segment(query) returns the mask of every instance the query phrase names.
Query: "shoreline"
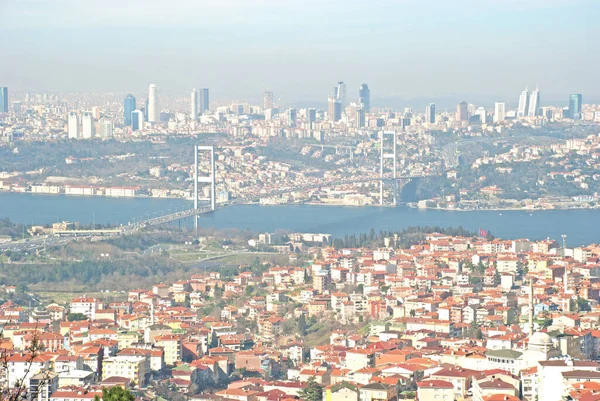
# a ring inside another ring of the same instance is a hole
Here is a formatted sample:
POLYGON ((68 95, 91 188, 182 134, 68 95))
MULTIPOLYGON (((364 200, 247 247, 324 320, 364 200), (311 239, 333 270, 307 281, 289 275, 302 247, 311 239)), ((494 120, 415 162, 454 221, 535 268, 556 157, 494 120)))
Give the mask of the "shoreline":
MULTIPOLYGON (((549 208, 505 207, 463 209, 459 208, 422 207, 407 205, 400 205, 402 206, 371 204, 361 205, 336 203, 303 202, 281 203, 274 203, 262 204, 258 202, 242 202, 226 203, 220 207, 241 205, 278 206, 301 205, 313 206, 336 207, 361 208, 404 208, 422 210, 434 210, 452 212, 465 212, 488 211, 500 212, 505 211, 521 211, 533 213, 541 211, 558 210, 593 210, 600 209, 600 205, 581 207, 582 206, 564 207, 558 206, 549 208)), ((187 201, 192 202, 193 198, 186 198, 174 196, 162 196, 158 197, 147 195, 123 196, 100 195, 94 194, 89 195, 83 194, 47 193, 42 193, 26 191, 25 192, 0 190, 0 194, 25 194, 35 196, 54 196, 58 197, 62 196, 72 198, 95 198, 118 199, 134 199, 138 198, 145 199, 158 199, 187 201)))

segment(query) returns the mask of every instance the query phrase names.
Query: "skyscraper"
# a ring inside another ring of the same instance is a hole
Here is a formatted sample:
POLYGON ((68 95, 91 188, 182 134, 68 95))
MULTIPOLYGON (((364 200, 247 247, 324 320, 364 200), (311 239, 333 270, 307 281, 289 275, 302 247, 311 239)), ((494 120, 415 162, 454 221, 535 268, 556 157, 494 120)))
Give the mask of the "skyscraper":
POLYGON ((209 96, 209 89, 207 88, 202 88, 200 91, 200 114, 204 114, 204 112, 210 109, 209 96))
POLYGON ((79 137, 79 118, 76 112, 72 111, 68 113, 68 138, 71 139, 78 139, 79 137))
POLYGON ((578 120, 581 118, 582 108, 582 94, 572 94, 570 95, 569 104, 569 118, 576 120, 578 120))
POLYGON ((355 121, 355 125, 357 128, 361 128, 365 127, 366 123, 365 112, 365 108, 361 106, 357 106, 356 109, 355 121))
POLYGON ((266 91, 266 89, 263 93, 263 113, 265 110, 272 109, 273 107, 273 92, 271 91, 266 91))
POLYGON ((132 117, 131 114, 136 108, 136 101, 135 97, 131 94, 129 94, 125 97, 124 102, 124 126, 131 126, 132 117))
POLYGON ((529 94, 527 86, 524 91, 521 94, 519 100, 517 115, 517 117, 522 117, 526 116, 529 109, 529 94))
POLYGON ((425 114, 425 122, 429 124, 434 124, 435 122, 435 103, 431 103, 426 107, 425 114))
POLYGON ((160 112, 158 94, 158 86, 152 83, 149 87, 148 104, 148 108, 147 112, 148 118, 148 122, 156 123, 160 122, 160 112))
POLYGON ((289 127, 295 128, 297 124, 297 109, 293 108, 289 108, 287 112, 287 123, 289 127))
POLYGON ((313 125, 316 121, 316 109, 312 108, 309 108, 307 111, 307 121, 309 125, 310 128, 313 128, 313 125))
POLYGON ((485 124, 487 121, 487 112, 485 108, 483 107, 478 107, 474 115, 478 115, 480 120, 481 125, 482 124, 485 124))
POLYGON ((0 112, 8 113, 8 105, 9 104, 8 99, 8 88, 6 87, 0 87, 0 112))
POLYGON ((457 104, 456 120, 459 121, 468 121, 469 117, 468 109, 469 105, 466 101, 462 101, 457 104))
POLYGON ((499 123, 505 121, 505 113, 506 115, 505 106, 505 102, 496 102, 495 105, 494 116, 494 120, 493 118, 494 123, 499 123))
POLYGON ((199 104, 199 93, 197 89, 193 89, 191 93, 190 112, 190 116, 193 121, 197 120, 198 118, 199 104))
POLYGON ((362 84, 359 89, 359 101, 363 106, 364 110, 368 113, 371 109, 370 102, 370 89, 369 89, 367 84, 362 84))
POLYGON ((343 107, 344 104, 346 99, 346 85, 343 81, 339 81, 334 89, 334 96, 340 104, 340 107, 343 107))
POLYGON ((341 118, 341 111, 342 109, 341 104, 338 99, 334 98, 335 97, 330 97, 328 100, 328 117, 329 121, 334 122, 338 122, 341 118))
POLYGON ((540 92, 538 87, 536 87, 536 89, 531 93, 529 103, 528 111, 527 115, 530 117, 534 117, 539 115, 540 103, 540 92))
POLYGON ((90 139, 94 137, 95 132, 95 128, 94 119, 91 112, 84 112, 82 118, 82 133, 81 138, 84 139, 90 139))
POLYGON ((137 131, 143 127, 144 117, 144 113, 140 110, 134 110, 132 113, 132 124, 131 126, 133 131, 137 131))

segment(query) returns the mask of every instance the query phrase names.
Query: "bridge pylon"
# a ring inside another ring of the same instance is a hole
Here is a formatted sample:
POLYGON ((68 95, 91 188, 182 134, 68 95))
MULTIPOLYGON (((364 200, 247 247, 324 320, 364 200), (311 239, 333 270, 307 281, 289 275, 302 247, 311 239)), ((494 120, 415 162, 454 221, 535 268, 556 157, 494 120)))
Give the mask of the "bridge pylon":
POLYGON ((380 205, 384 205, 384 183, 386 180, 384 177, 385 167, 390 164, 389 162, 390 158, 392 162, 392 174, 393 196, 393 204, 397 205, 398 190, 397 183, 398 185, 397 176, 397 152, 396 137, 397 139, 396 131, 380 131, 380 178, 380 205))
MULTIPOLYGON (((199 184, 210 185, 209 202, 212 211, 216 210, 216 179, 215 156, 215 150, 213 145, 195 145, 194 148, 194 210, 199 210, 199 184), (207 154, 209 158, 209 172, 207 174, 201 170, 202 160, 207 154)), ((197 213, 194 217, 194 226, 197 234, 198 222, 198 217, 197 213)))

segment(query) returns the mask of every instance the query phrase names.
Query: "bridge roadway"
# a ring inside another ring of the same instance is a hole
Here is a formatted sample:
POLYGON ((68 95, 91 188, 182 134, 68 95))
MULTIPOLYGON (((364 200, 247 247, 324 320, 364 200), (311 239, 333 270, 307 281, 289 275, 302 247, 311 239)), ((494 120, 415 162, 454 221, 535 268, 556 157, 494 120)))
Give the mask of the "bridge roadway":
POLYGON ((140 228, 159 225, 195 216, 212 211, 211 206, 205 206, 197 209, 193 209, 184 210, 170 214, 157 217, 141 221, 129 226, 124 226, 124 231, 132 231, 140 228))

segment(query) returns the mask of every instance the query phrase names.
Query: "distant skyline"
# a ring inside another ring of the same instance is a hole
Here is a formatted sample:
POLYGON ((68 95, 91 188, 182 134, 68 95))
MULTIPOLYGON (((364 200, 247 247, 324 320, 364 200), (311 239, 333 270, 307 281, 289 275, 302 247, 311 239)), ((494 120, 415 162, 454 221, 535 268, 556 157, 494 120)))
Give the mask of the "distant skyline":
POLYGON ((103 91, 140 93, 152 83, 157 84, 162 94, 188 96, 193 87, 209 87, 214 98, 261 100, 263 89, 274 91, 274 98, 289 103, 325 103, 332 87, 340 80, 347 84, 347 102, 356 101, 361 83, 368 83, 374 107, 397 106, 396 102, 415 103, 414 107, 447 98, 450 104, 458 99, 491 104, 498 99, 514 105, 525 85, 539 85, 542 105, 559 102, 567 104, 570 93, 583 93, 585 103, 600 98, 600 80, 596 78, 600 57, 595 41, 600 35, 597 21, 600 16, 600 2, 593 0, 454 0, 433 0, 428 2, 409 0, 335 1, 236 0, 114 1, 38 0, 0 1, 3 23, 0 29, 2 62, 0 66, 0 86, 8 86, 11 91, 103 91))

